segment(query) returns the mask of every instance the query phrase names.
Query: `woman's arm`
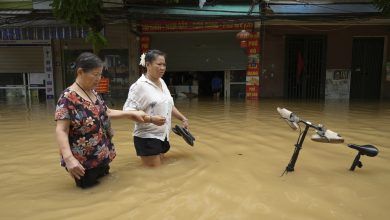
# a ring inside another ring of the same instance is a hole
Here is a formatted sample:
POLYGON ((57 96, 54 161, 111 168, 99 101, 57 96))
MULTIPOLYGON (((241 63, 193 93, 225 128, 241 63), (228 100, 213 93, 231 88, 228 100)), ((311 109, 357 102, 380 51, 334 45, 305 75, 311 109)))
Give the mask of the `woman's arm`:
POLYGON ((137 122, 144 123, 152 123, 156 125, 160 126, 164 124, 166 119, 164 117, 156 115, 157 116, 153 116, 147 115, 144 111, 130 110, 125 111, 110 109, 109 110, 108 108, 107 113, 109 117, 114 119, 123 118, 128 118, 133 120, 137 122))
POLYGON ((70 149, 68 135, 69 134, 70 120, 57 120, 56 131, 56 137, 58 145, 59 145, 60 151, 66 165, 66 167, 70 175, 74 178, 80 179, 80 177, 84 176, 85 172, 85 169, 73 155, 70 149))
POLYGON ((174 106, 173 105, 172 114, 173 116, 178 119, 182 121, 183 125, 183 127, 187 129, 189 128, 188 119, 174 106))
POLYGON ((111 118, 113 119, 128 118, 137 122, 145 122, 146 113, 142 111, 138 111, 134 110, 126 111, 111 109, 107 108, 107 115, 111 118))

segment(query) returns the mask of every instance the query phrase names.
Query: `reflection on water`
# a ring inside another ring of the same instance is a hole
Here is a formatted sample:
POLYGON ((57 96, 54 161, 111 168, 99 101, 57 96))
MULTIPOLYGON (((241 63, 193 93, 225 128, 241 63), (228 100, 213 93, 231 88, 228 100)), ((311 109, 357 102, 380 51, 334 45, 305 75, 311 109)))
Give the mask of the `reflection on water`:
POLYGON ((389 133, 390 129, 390 102, 365 102, 353 103, 288 101, 282 100, 262 100, 258 103, 238 101, 177 101, 177 107, 190 118, 191 129, 196 138, 195 147, 190 147, 178 136, 171 134, 171 150, 167 155, 167 163, 159 169, 147 169, 140 166, 141 162, 135 155, 131 136, 132 124, 125 120, 112 122, 116 133, 114 140, 119 154, 112 164, 112 173, 96 187, 86 190, 78 189, 59 165, 58 150, 54 137, 53 104, 39 103, 26 104, 22 101, 12 103, 0 102, 0 131, 1 139, 0 164, 2 172, 0 176, 1 219, 215 219, 387 219, 390 213, 388 206, 390 199, 389 133), (313 142, 307 137, 293 173, 280 177, 291 156, 298 133, 290 129, 279 117, 276 111, 277 106, 285 107, 295 112, 304 119, 323 124, 330 129, 341 134, 347 143, 372 144, 378 147, 380 152, 376 158, 362 157, 363 167, 353 172, 348 170, 357 152, 341 144, 326 144, 313 142))

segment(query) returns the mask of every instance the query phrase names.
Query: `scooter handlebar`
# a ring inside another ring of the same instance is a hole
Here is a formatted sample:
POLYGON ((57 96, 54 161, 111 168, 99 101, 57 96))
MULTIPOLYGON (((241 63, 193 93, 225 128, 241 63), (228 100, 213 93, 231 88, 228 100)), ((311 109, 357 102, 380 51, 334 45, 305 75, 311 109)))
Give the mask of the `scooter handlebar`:
POLYGON ((298 123, 300 120, 294 113, 284 108, 281 108, 277 107, 277 110, 280 115, 287 123, 293 130, 295 130, 299 128, 298 123))
POLYGON ((318 131, 317 129, 317 134, 312 135, 311 139, 314 141, 318 142, 329 143, 342 143, 344 142, 344 138, 339 135, 339 134, 328 129, 324 130, 326 131, 318 131))

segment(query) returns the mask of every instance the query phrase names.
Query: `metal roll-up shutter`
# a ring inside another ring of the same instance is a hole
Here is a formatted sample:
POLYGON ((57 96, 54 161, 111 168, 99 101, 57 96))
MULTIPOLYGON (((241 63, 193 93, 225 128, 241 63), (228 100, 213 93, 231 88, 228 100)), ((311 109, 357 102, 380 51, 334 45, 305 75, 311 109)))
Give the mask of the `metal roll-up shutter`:
POLYGON ((167 53, 167 71, 208 71, 235 70, 246 69, 248 61, 245 51, 241 48, 239 43, 236 39, 235 32, 212 33, 208 32, 206 33, 157 33, 151 34, 151 49, 158 49, 166 53, 167 53))
POLYGON ((41 46, 33 46, 29 47, 19 46, 13 47, 0 47, 0 73, 15 73, 28 72, 43 73, 44 71, 43 50, 41 46))

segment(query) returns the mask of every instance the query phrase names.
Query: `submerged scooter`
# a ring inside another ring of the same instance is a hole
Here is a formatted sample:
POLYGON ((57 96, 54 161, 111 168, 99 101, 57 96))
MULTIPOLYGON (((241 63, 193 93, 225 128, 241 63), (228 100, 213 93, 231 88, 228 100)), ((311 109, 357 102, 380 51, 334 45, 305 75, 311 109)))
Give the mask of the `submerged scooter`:
MULTIPOLYGON (((284 108, 279 108, 278 106, 277 110, 280 115, 287 123, 293 130, 299 129, 300 131, 297 141, 295 145, 295 149, 290 161, 282 175, 294 171, 295 164, 298 158, 299 153, 302 148, 302 146, 309 128, 315 128, 316 134, 312 135, 311 139, 316 142, 331 143, 335 144, 340 143, 344 143, 344 139, 337 133, 330 130, 321 124, 315 125, 308 121, 302 119, 292 112, 284 108), (304 124, 305 128, 303 133, 301 129, 300 124, 304 124)), ((363 165, 360 160, 360 156, 365 155, 371 157, 375 157, 379 152, 375 146, 371 145, 364 145, 348 144, 347 146, 358 151, 358 153, 353 162, 351 168, 350 166, 350 171, 354 171, 357 165, 360 169, 363 165)))

